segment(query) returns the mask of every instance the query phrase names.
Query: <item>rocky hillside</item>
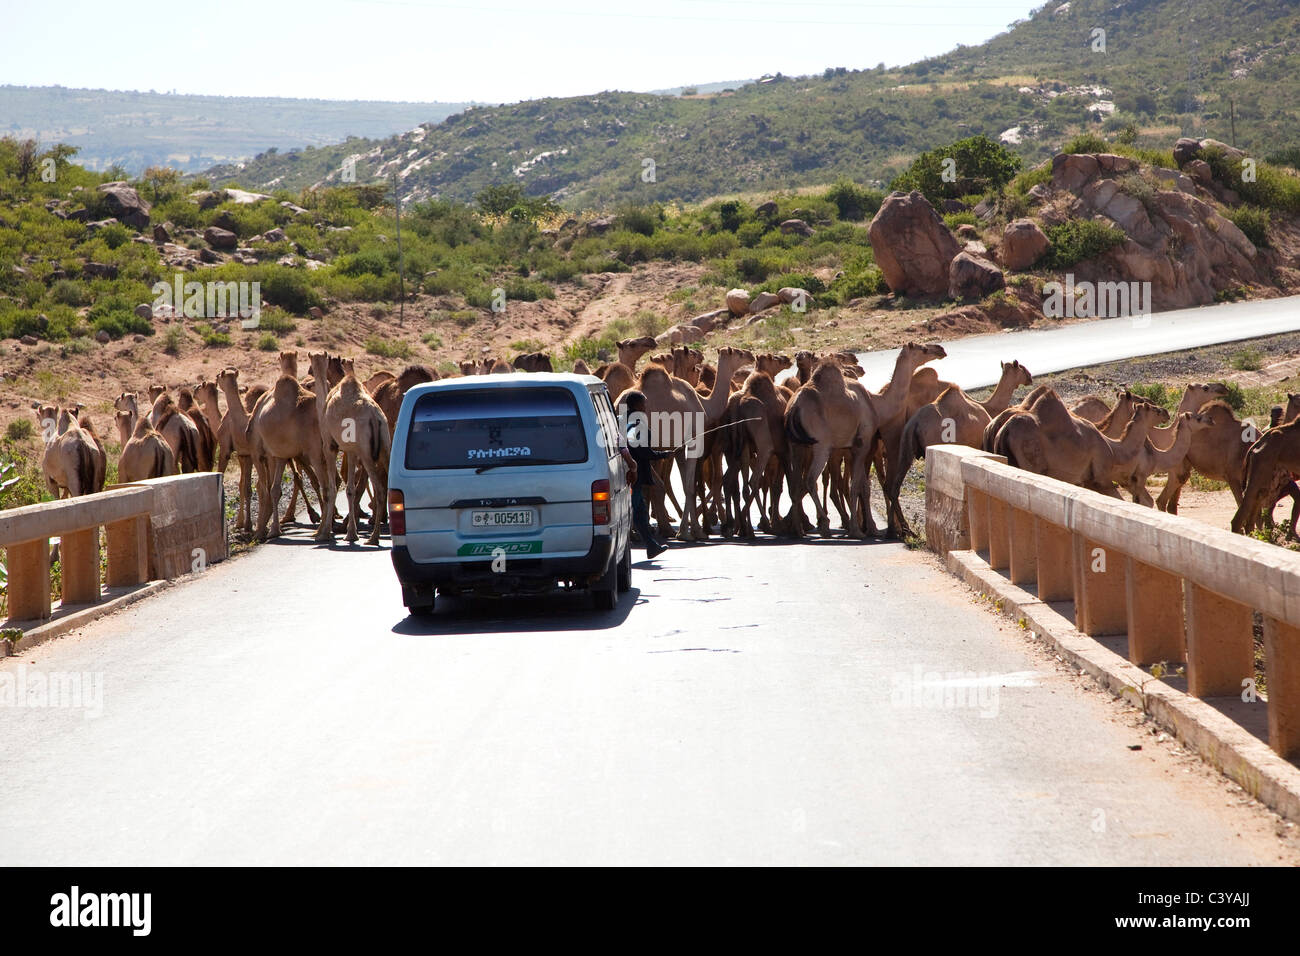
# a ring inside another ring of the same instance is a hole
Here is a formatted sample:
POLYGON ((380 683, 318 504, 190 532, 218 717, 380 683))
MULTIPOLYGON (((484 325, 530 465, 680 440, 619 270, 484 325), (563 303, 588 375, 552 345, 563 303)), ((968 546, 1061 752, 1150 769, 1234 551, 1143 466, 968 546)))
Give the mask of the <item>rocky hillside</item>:
POLYGON ((886 183, 917 153, 979 132, 1010 144, 1030 162, 1047 157, 1079 130, 1126 131, 1140 145, 1164 145, 1183 132, 1234 142, 1259 156, 1278 154, 1297 145, 1295 103, 1300 102, 1300 11, 1292 0, 1256 0, 1230 5, 1212 0, 1074 0, 1042 7, 991 41, 898 69, 828 69, 821 77, 771 77, 731 90, 684 98, 612 92, 470 110, 399 136, 290 152, 209 170, 214 184, 293 189, 339 182, 347 159, 360 183, 397 174, 406 197, 468 199, 490 184, 516 181, 531 195, 551 195, 573 209, 627 201, 684 200, 850 179, 886 183))

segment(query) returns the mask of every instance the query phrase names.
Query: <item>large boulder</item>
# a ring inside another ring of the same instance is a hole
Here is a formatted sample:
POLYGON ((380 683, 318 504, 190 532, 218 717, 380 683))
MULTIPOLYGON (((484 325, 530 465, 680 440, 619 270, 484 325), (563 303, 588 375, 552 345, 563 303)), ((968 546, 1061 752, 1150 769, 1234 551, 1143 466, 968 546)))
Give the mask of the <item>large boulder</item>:
POLYGON ((105 194, 105 203, 110 214, 120 221, 136 229, 143 230, 149 226, 150 205, 139 196, 135 189, 125 182, 110 182, 99 186, 98 191, 105 194))
POLYGON ((779 228, 783 234, 795 234, 807 237, 812 236, 814 231, 804 220, 795 218, 781 222, 779 228))
POLYGON ((931 205, 918 190, 907 194, 896 191, 886 198, 869 226, 868 233, 875 259, 892 291, 900 295, 939 296, 948 292, 949 265, 961 250, 961 246, 931 205))
POLYGON ((1032 219, 1016 219, 1007 225, 1004 230, 1000 250, 1000 260, 1006 268, 1015 271, 1021 271, 1031 268, 1051 246, 1050 242, 1044 233, 1032 219))
POLYGON ((781 304, 782 300, 777 294, 769 292, 759 292, 751 301, 748 310, 750 314, 756 314, 777 305, 781 304))
POLYGON ((234 232, 214 226, 209 226, 203 233, 204 240, 214 249, 225 249, 234 250, 238 245, 238 237, 234 232))
POLYGON ((730 290, 726 293, 725 300, 726 306, 733 315, 740 316, 748 313, 751 300, 749 293, 745 290, 739 288, 730 290))
POLYGON ((1005 288, 1005 278, 1001 270, 986 260, 977 257, 968 252, 962 252, 953 258, 949 268, 948 295, 953 299, 981 298, 1005 288))

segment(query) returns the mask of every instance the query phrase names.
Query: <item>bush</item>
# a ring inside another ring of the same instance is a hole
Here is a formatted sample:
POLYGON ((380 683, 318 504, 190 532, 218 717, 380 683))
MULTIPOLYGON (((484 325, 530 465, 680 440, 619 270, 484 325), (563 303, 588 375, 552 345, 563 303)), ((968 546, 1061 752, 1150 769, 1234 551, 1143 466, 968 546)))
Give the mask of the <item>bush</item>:
POLYGON ((66 279, 62 279, 55 282, 50 288, 49 297, 56 302, 73 307, 78 307, 88 304, 91 299, 88 289, 78 281, 66 279))
POLYGON ((1244 171, 1239 161, 1233 162, 1222 149, 1216 147, 1201 151, 1201 156, 1212 168, 1216 180, 1235 191, 1244 201, 1264 209, 1293 215, 1300 214, 1300 177, 1263 162, 1257 163, 1255 167, 1255 178, 1253 182, 1242 180, 1244 171))
POLYGON ((34 427, 30 418, 18 418, 8 424, 6 431, 6 438, 10 441, 20 441, 28 439, 34 434, 34 427))
POLYGON ((885 196, 878 191, 860 186, 848 180, 841 179, 824 194, 823 198, 834 204, 841 220, 861 221, 875 214, 879 209, 885 196))
POLYGON ((1104 139, 1096 133, 1088 132, 1079 135, 1070 140, 1061 148, 1061 152, 1073 154, 1088 153, 1108 153, 1113 151, 1112 146, 1104 139))
POLYGON ((164 349, 165 353, 174 356, 180 355, 185 341, 185 335, 184 330, 179 324, 174 324, 169 327, 164 339, 165 344, 164 349))
POLYGON ((1022 166, 1021 157, 983 135, 978 135, 923 153, 890 184, 890 189, 906 192, 919 189, 933 205, 947 198, 957 199, 964 195, 987 192, 999 189, 1012 180, 1022 166), (955 167, 956 180, 945 179, 945 172, 955 167), (952 164, 945 163, 951 158, 952 164))
POLYGON ((273 352, 279 350, 279 341, 275 334, 270 332, 266 332, 258 339, 257 348, 262 351, 273 352))
POLYGON ((1241 371, 1256 371, 1263 367, 1263 352, 1256 348, 1245 348, 1233 354, 1228 362, 1233 369, 1241 371))
POLYGON ((364 347, 368 353, 385 358, 392 359, 407 360, 412 356, 412 350, 410 344, 403 340, 391 340, 373 334, 365 340, 364 347))
POLYGON ((1074 219, 1048 229, 1047 235, 1052 244, 1041 264, 1048 269, 1060 269, 1069 267, 1078 262, 1093 258, 1126 241, 1126 234, 1120 228, 1090 220, 1074 219))
POLYGON ((318 307, 323 304, 320 294, 313 288, 305 275, 288 270, 278 268, 263 275, 260 286, 262 296, 268 303, 279 306, 289 312, 303 316, 312 307, 318 307))
POLYGON ((1263 248, 1268 246, 1268 229, 1271 224, 1271 216, 1268 210, 1253 206, 1247 205, 1226 210, 1223 215, 1237 226, 1257 248, 1263 248))
POLYGON ((661 206, 657 204, 652 204, 648 206, 628 205, 622 207, 618 213, 618 227, 649 237, 653 236, 656 230, 663 220, 663 211, 661 206))

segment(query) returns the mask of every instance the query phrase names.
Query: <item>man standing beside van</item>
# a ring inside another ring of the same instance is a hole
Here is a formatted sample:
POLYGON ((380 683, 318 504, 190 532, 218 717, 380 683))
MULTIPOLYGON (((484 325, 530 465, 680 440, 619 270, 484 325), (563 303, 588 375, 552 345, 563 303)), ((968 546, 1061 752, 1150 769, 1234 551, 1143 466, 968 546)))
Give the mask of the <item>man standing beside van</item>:
POLYGON ((656 451, 649 446, 647 426, 645 420, 646 395, 636 389, 623 392, 620 403, 625 407, 630 422, 625 436, 634 471, 628 476, 633 485, 632 505, 634 526, 646 548, 647 558, 653 559, 667 549, 667 545, 658 541, 652 532, 644 489, 654 486, 655 478, 652 462, 673 456, 673 451, 656 451), (636 420, 630 421, 635 414, 636 420))

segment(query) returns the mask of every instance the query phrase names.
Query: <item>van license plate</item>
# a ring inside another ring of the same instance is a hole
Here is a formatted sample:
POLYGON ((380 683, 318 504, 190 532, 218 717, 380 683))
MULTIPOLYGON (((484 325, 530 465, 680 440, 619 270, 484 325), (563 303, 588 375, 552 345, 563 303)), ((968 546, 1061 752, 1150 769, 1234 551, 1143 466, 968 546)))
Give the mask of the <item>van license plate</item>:
POLYGON ((472 527, 477 528, 509 528, 530 527, 534 524, 532 510, 476 510, 472 512, 472 527))

